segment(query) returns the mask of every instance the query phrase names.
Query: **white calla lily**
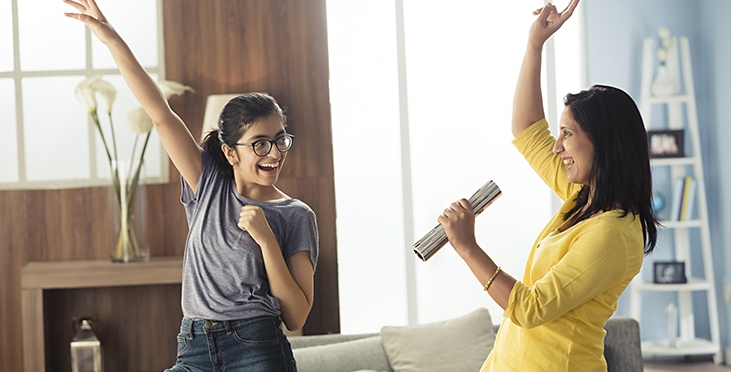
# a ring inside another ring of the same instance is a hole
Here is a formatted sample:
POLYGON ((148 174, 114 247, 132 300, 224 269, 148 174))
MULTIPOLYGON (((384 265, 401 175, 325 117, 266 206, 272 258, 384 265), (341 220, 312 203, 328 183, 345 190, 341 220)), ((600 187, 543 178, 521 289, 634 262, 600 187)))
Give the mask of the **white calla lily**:
POLYGON ((99 74, 88 77, 78 84, 75 93, 77 98, 87 109, 91 113, 97 111, 97 106, 96 93, 100 93, 102 99, 106 107, 107 113, 111 113, 111 107, 116 97, 116 91, 112 84, 102 79, 103 74, 99 74))
POLYGON ((182 95, 187 91, 191 92, 195 92, 195 90, 189 86, 187 86, 178 82, 166 80, 163 80, 158 83, 166 99, 170 99, 174 95, 182 95))
MULTIPOLYGON (((121 227, 117 246, 111 258, 115 261, 126 260, 130 257, 134 259, 142 258, 133 225, 135 199, 138 187, 145 154, 151 135, 153 124, 151 119, 141 106, 131 110, 128 115, 128 124, 131 130, 137 133, 133 146, 129 169, 125 171, 120 169, 114 125, 112 119, 111 109, 118 93, 112 84, 102 79, 102 73, 87 78, 78 84, 75 91, 76 97, 86 108, 97 129, 109 163, 115 199, 120 215, 121 227), (107 111, 110 137, 106 136, 97 112, 97 106, 96 93, 99 93, 107 111), (138 145, 141 141, 141 148, 138 152, 138 145)), ((195 91, 190 87, 173 81, 162 81, 160 85, 167 99, 174 95, 181 95, 188 91, 195 91)))
POLYGON ((673 42, 673 40, 671 37, 667 37, 667 38, 662 39, 662 44, 663 48, 667 50, 668 49, 672 46, 673 42))
POLYGON ((667 52, 666 50, 661 48, 662 49, 658 49, 657 53, 657 57, 660 62, 663 63, 667 60, 667 52))
POLYGON ((82 103, 89 113, 94 113, 97 109, 97 104, 94 90, 90 87, 79 84, 75 90, 75 95, 77 99, 82 103))
POLYGON ((128 124, 131 130, 139 134, 144 134, 148 132, 152 129, 153 125, 151 118, 147 114, 142 107, 137 107, 129 112, 128 119, 128 124))
POLYGON ((116 98, 116 90, 111 83, 104 80, 99 79, 92 82, 91 87, 95 92, 100 94, 103 102, 104 102, 108 114, 111 112, 111 108, 113 103, 116 98))
POLYGON ((664 26, 663 26, 659 28, 658 32, 659 36, 663 39, 667 39, 671 37, 671 33, 668 27, 664 26))
POLYGON ((657 51, 657 57, 661 65, 665 65, 667 60, 669 56, 669 51, 673 44, 672 34, 669 28, 665 26, 659 27, 658 34, 661 39, 661 45, 657 51))

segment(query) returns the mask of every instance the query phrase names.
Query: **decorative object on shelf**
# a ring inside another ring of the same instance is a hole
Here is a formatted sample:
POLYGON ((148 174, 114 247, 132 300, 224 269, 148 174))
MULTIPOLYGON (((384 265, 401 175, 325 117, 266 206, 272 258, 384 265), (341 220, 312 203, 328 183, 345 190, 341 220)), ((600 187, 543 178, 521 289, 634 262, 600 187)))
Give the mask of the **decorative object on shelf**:
POLYGON ((654 275, 653 277, 654 283, 663 284, 667 284, 688 283, 685 274, 685 267, 684 262, 672 261, 668 261, 666 262, 654 262, 654 275))
POLYGON ((92 318, 82 318, 80 319, 74 319, 74 329, 76 333, 70 344, 72 372, 102 372, 102 358, 101 343, 91 327, 94 321, 92 318))
POLYGON ((665 206, 666 200, 665 202, 665 197, 661 194, 657 192, 653 195, 652 202, 653 212, 656 214, 663 210, 665 206))
POLYGON ((670 303, 665 309, 667 316, 668 337, 666 347, 671 348, 677 348, 678 336, 678 308, 674 303, 670 303))
POLYGON ((651 158, 663 158, 684 157, 684 130, 679 129, 677 130, 651 130, 647 131, 649 145, 650 155, 651 158))
POLYGON ((697 182, 691 175, 676 178, 673 194, 673 204, 670 213, 669 221, 688 221, 692 219, 694 215, 695 203, 697 191, 697 182))
POLYGON ((667 64, 668 58, 671 52, 673 52, 672 48, 676 48, 672 37, 670 31, 667 27, 661 27, 658 33, 661 39, 661 45, 657 52, 657 56, 659 63, 657 74, 651 85, 651 89, 654 96, 667 96, 675 94, 678 92, 678 82, 674 77, 671 70, 667 64))
POLYGON ((116 244, 111 245, 110 257, 113 262, 128 262, 147 261, 149 257, 149 248, 147 244, 146 212, 147 202, 145 185, 140 183, 142 172, 142 158, 134 163, 127 161, 113 161, 112 168, 113 172, 117 173, 120 187, 110 188, 109 205, 114 205, 110 209, 110 226, 113 233, 117 238, 116 244), (134 174, 130 173, 135 168, 134 174))
POLYGON ((652 92, 654 96, 669 96, 674 94, 676 90, 676 84, 671 77, 666 66, 662 64, 658 68, 658 72, 652 84, 652 92))
MULTIPOLYGON (((145 261, 149 259, 149 247, 147 246, 144 221, 138 218, 145 208, 144 204, 140 206, 140 201, 144 201, 144 186, 140 187, 144 158, 152 127, 152 121, 141 107, 131 110, 128 116, 128 122, 130 129, 137 133, 129 162, 119 160, 112 116, 112 105, 116 97, 116 91, 112 84, 102 79, 103 75, 99 74, 85 79, 77 87, 75 93, 78 100, 84 104, 97 129, 106 153, 111 175, 114 204, 115 228, 118 238, 110 253, 112 261, 119 262, 145 261), (108 116, 110 139, 105 138, 98 113, 96 97, 97 93, 101 96, 108 116), (140 150, 137 152, 140 136, 145 136, 140 150)), ((190 87, 171 81, 162 81, 158 83, 166 99, 176 95, 181 95, 188 91, 195 91, 190 87)))

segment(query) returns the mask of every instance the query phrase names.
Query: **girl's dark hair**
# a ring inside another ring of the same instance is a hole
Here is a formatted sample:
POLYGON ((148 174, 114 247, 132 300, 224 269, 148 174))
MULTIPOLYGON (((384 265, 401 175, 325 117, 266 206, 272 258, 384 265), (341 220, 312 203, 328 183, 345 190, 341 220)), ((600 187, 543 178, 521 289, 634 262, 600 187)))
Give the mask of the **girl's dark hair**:
POLYGON ((222 150, 220 145, 225 144, 233 148, 250 126, 258 120, 274 115, 280 119, 282 125, 286 127, 286 117, 283 110, 272 96, 265 93, 247 93, 231 99, 223 108, 218 119, 218 129, 209 132, 203 140, 202 147, 212 155, 218 165, 219 171, 228 179, 234 179, 233 169, 222 150))
MULTIPOLYGON (((644 253, 648 254, 654 249, 657 239, 657 228, 658 222, 652 207, 653 194, 647 135, 641 115, 635 103, 629 95, 620 89, 608 86, 594 85, 590 89, 574 94, 567 94, 564 101, 573 118, 588 136, 594 147, 594 157, 589 177, 594 188, 591 204, 587 209, 577 215, 577 222, 588 218, 596 213, 621 208, 624 212, 638 215, 642 223, 645 246, 644 253)), ((585 184, 579 192, 575 207, 564 215, 565 221, 587 204, 591 186, 585 184)))

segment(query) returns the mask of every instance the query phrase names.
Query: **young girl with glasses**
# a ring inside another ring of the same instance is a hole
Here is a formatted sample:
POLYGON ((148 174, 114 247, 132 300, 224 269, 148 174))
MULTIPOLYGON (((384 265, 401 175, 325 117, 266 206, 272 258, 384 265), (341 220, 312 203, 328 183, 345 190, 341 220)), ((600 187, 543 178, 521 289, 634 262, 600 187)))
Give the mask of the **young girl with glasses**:
POLYGON ((129 47, 107 21, 93 0, 63 0, 79 12, 65 15, 82 21, 110 51, 120 71, 135 97, 150 117, 167 152, 181 175, 182 191, 181 201, 185 207, 189 228, 184 257, 181 304, 184 317, 178 337, 178 355, 175 365, 166 371, 297 371, 290 345, 280 326, 282 321, 290 331, 302 328, 313 306, 314 286, 313 276, 318 256, 318 235, 315 214, 304 202, 289 197, 275 186, 294 137, 286 132, 286 117, 274 98, 264 93, 245 94, 229 101, 220 114, 217 129, 208 134, 200 147, 183 122, 171 109, 159 88, 136 59, 129 47))

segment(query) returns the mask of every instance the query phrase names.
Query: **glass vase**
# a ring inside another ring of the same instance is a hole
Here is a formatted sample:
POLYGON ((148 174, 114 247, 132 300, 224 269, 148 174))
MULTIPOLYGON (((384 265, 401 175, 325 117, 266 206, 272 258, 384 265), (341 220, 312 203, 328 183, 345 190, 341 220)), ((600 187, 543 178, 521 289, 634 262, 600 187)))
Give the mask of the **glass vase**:
POLYGON ((118 173, 118 184, 113 179, 113 185, 110 189, 110 209, 112 225, 112 235, 114 239, 110 251, 110 257, 113 262, 137 262, 149 260, 149 248, 147 240, 146 211, 146 186, 138 181, 143 178, 130 176, 129 165, 122 162, 112 165, 112 171, 118 173))
POLYGON ((676 83, 671 76, 668 69, 665 65, 658 66, 658 72, 656 76, 651 85, 651 89, 653 96, 670 96, 676 94, 677 90, 676 83))

